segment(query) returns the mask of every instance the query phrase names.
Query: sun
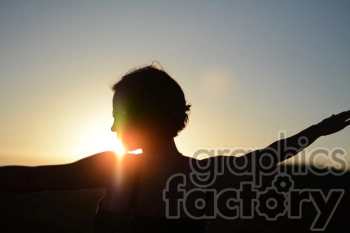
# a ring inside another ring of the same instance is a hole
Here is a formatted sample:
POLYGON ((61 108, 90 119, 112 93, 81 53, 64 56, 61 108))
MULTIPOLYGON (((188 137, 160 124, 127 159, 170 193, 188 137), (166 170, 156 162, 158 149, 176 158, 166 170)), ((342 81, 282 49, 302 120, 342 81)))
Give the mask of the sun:
POLYGON ((96 132, 95 134, 91 135, 85 143, 85 147, 86 153, 91 154, 99 153, 105 151, 113 151, 117 154, 119 158, 122 158, 126 152, 120 140, 117 138, 116 133, 110 132, 96 132))
POLYGON ((114 147, 115 147, 113 151, 117 152, 115 153, 120 157, 124 157, 122 156, 126 153, 125 149, 122 144, 120 140, 116 137, 115 136, 114 143, 114 147))

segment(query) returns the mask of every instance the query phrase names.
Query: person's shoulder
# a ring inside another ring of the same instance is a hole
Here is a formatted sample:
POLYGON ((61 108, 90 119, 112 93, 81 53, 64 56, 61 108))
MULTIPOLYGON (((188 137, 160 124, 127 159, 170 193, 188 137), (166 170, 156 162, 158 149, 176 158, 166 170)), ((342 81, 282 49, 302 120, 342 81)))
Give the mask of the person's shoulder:
POLYGON ((81 160, 90 160, 92 162, 104 163, 109 164, 113 164, 115 163, 117 159, 117 155, 116 152, 112 151, 103 151, 105 152, 100 152, 87 157, 81 160))
POLYGON ((112 151, 103 151, 105 152, 101 152, 94 155, 95 156, 103 160, 106 160, 106 162, 115 162, 117 158, 117 156, 118 156, 116 152, 112 151))
POLYGON ((117 155, 115 152, 111 151, 103 151, 105 152, 100 152, 89 156, 77 161, 72 164, 74 167, 83 168, 94 170, 105 171, 110 171, 115 169, 116 167, 117 159, 117 155))
POLYGON ((182 155, 182 159, 190 165, 190 167, 194 168, 197 167, 206 167, 211 165, 216 159, 215 157, 203 158, 199 158, 182 155))

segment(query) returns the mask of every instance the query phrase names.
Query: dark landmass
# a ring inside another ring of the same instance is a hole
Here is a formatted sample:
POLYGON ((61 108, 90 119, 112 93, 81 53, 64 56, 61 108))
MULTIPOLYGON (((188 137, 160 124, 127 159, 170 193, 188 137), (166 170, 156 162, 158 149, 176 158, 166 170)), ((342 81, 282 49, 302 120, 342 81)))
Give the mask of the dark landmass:
MULTIPOLYGON (((92 189, 90 190, 68 191, 49 191, 26 194, 4 194, 0 195, 0 232, 8 233, 17 232, 33 232, 37 233, 58 232, 92 232, 92 224, 94 215, 99 201, 102 197, 104 193, 104 189, 92 189)), ((275 221, 269 221, 264 217, 255 215, 253 219, 239 219, 231 220, 219 219, 211 221, 209 225, 209 232, 285 232, 311 232, 310 228, 315 220, 317 213, 315 206, 312 202, 304 202, 300 219, 290 219, 286 215, 278 217, 275 221)), ((326 199, 330 191, 336 189, 344 190, 345 192, 324 231, 327 232, 350 232, 347 209, 350 205, 350 172, 341 175, 337 174, 329 174, 322 175, 322 170, 314 170, 315 172, 304 175, 293 175, 292 179, 294 183, 293 190, 300 190, 313 189, 323 193, 326 199)), ((263 179, 264 186, 270 187, 274 179, 263 179)), ((292 167, 287 167, 287 174, 291 174, 292 167)), ((328 219, 320 219, 319 222, 324 222, 328 219)), ((324 211, 330 211, 329 207, 324 211)))

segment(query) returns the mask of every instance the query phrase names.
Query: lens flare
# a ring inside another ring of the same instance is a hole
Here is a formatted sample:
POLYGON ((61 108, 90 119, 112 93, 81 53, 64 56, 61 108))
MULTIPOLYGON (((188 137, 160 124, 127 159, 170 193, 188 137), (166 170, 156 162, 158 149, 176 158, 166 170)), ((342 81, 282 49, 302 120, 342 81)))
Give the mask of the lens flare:
POLYGON ((143 153, 142 149, 137 149, 133 151, 128 151, 128 154, 139 154, 143 153))
POLYGON ((115 146, 114 150, 118 156, 119 158, 120 156, 120 158, 124 156, 125 152, 126 152, 121 142, 118 138, 115 138, 115 146))

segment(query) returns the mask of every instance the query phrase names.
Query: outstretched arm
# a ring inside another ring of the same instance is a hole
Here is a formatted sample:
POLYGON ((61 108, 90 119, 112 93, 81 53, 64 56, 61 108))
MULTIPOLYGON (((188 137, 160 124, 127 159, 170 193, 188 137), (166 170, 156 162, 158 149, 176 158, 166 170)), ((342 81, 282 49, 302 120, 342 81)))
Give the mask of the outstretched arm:
POLYGON ((104 152, 102 153, 96 154, 73 163, 61 165, 31 167, 21 166, 12 166, 0 167, 0 193, 18 193, 39 191, 46 190, 63 190, 84 189, 102 187, 106 187, 111 182, 114 177, 116 162, 116 158, 114 152, 104 152))
POLYGON ((333 115, 319 123, 308 128, 295 135, 285 139, 282 139, 273 143, 267 147, 261 150, 257 151, 256 156, 264 156, 264 158, 256 159, 256 165, 257 169, 261 168, 262 169, 276 164, 294 156, 314 142, 318 138, 322 136, 326 136, 337 132, 343 129, 350 124, 350 111, 346 111, 336 115, 333 115))
POLYGON ((228 156, 219 156, 212 158, 210 158, 212 163, 217 164, 220 171, 225 171, 225 175, 220 177, 218 184, 220 186, 225 186, 229 183, 232 183, 232 174, 252 174, 259 170, 262 171, 271 169, 276 164, 294 156, 314 142, 317 138, 335 133, 343 129, 350 124, 350 111, 346 111, 336 115, 333 115, 319 123, 308 128, 293 136, 275 142, 263 149, 257 150, 240 157, 228 156))

